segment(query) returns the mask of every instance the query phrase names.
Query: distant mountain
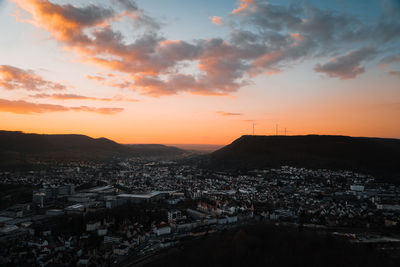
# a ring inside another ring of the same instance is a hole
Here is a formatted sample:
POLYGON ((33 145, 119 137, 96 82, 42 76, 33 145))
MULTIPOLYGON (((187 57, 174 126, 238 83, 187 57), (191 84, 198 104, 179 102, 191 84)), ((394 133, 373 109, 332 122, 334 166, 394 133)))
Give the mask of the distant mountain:
POLYGON ((174 146, 183 149, 187 151, 192 151, 197 154, 204 154, 211 153, 223 147, 223 145, 209 144, 173 144, 170 146, 174 146))
POLYGON ((135 155, 143 157, 173 157, 178 157, 189 154, 188 153, 188 152, 179 148, 173 146, 169 146, 157 144, 132 144, 128 145, 124 145, 130 148, 132 154, 135 155))
POLYGON ((276 167, 284 165, 312 168, 323 168, 352 170, 395 178, 400 181, 400 139, 371 138, 340 136, 308 135, 304 136, 243 136, 236 140, 232 143, 214 152, 207 157, 207 166, 220 169, 248 169, 253 168, 276 167))
POLYGON ((58 161, 79 160, 105 160, 117 157, 176 157, 184 155, 186 151, 173 147, 169 147, 161 145, 123 145, 105 138, 99 138, 95 139, 84 135, 64 134, 57 135, 31 134, 13 131, 0 131, 0 167, 12 165, 16 166, 30 162, 54 160, 58 161))

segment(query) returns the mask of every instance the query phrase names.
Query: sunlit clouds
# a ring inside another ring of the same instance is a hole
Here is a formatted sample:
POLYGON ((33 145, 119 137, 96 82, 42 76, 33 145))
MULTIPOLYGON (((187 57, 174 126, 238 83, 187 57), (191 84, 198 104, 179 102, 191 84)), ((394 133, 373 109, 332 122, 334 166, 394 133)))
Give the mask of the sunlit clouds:
POLYGON ((87 112, 91 112, 110 115, 123 111, 123 108, 105 108, 101 107, 99 108, 84 106, 75 107, 71 107, 59 105, 34 103, 21 100, 13 101, 8 100, 4 99, 0 99, 0 112, 9 112, 17 114, 32 114, 54 112, 77 111, 87 112))
POLYGON ((0 87, 9 90, 14 90, 19 89, 35 91, 58 90, 65 90, 66 86, 60 83, 45 80, 34 72, 35 71, 21 69, 13 66, 7 65, 0 65, 0 87))
POLYGON ((217 16, 214 16, 210 19, 213 24, 218 25, 222 25, 223 23, 223 19, 221 17, 217 16))
MULTIPOLYGON (((262 32, 234 29, 231 40, 216 38, 194 41, 190 43, 182 40, 171 41, 165 38, 159 30, 160 25, 143 11, 132 1, 115 1, 122 9, 92 5, 78 7, 67 4, 61 5, 45 0, 13 0, 19 7, 28 13, 28 21, 38 27, 46 29, 54 38, 79 54, 83 62, 90 62, 111 70, 126 74, 127 83, 125 87, 152 96, 170 95, 182 92, 209 95, 228 95, 247 85, 249 78, 262 73, 272 74, 280 71, 297 61, 346 48, 346 44, 357 43, 360 39, 370 40, 364 33, 369 27, 350 16, 319 9, 315 7, 295 5, 281 6, 270 4, 265 1, 244 0, 239 3, 239 7, 232 11, 232 17, 240 20, 242 24, 247 24, 255 29, 262 28, 262 32), (130 43, 126 42, 124 34, 112 26, 114 21, 133 18, 141 25, 148 25, 151 29, 130 43), (196 74, 183 73, 180 63, 185 61, 196 61, 198 70, 196 74), (340 41, 341 47, 335 47, 333 43, 340 41)), ((331 77, 338 77, 347 79, 354 78, 366 70, 356 64, 362 61, 366 61, 367 57, 361 59, 355 58, 356 62, 350 59, 358 55, 349 54, 324 65, 317 65, 314 71, 327 73, 331 77)), ((389 29, 400 27, 398 21, 385 21, 376 26, 376 31, 384 30, 381 43, 389 42, 399 37, 390 33, 389 29)), ((222 25, 222 17, 215 16, 210 20, 215 24, 222 25)), ((109 83, 110 86, 123 87, 121 83, 109 83)))
POLYGON ((111 98, 106 98, 92 97, 74 94, 50 94, 42 93, 40 94, 28 95, 33 98, 44 99, 66 100, 85 100, 102 101, 109 102, 114 101, 135 102, 139 101, 140 100, 134 99, 125 98, 119 95, 116 96, 111 98))
POLYGON ((216 111, 216 113, 222 116, 240 116, 244 114, 241 113, 232 112, 220 111, 216 111))

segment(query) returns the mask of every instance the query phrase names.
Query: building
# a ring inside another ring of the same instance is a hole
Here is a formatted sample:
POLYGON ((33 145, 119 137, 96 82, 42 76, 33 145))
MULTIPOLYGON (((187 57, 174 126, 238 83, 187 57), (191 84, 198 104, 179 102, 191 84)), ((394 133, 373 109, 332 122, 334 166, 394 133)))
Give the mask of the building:
POLYGON ((96 231, 101 225, 100 221, 90 221, 92 222, 88 222, 86 226, 86 231, 96 231))
POLYGON ((177 210, 172 210, 174 211, 168 211, 168 222, 171 222, 176 221, 181 219, 182 217, 181 211, 177 210))
POLYGON ((169 226, 163 226, 161 227, 156 228, 155 227, 154 232, 157 236, 169 234, 171 233, 171 227, 169 226))
POLYGON ((351 185, 350 188, 350 190, 358 192, 363 192, 364 190, 364 186, 360 185, 351 185))
POLYGON ((116 197, 124 199, 128 202, 133 203, 145 203, 156 202, 165 198, 165 196, 169 194, 170 192, 153 191, 153 192, 142 194, 120 194, 116 197))
POLYGON ((119 245, 118 247, 114 248, 114 251, 113 249, 114 254, 118 255, 123 256, 127 255, 129 251, 129 246, 125 245, 119 245))
POLYGON ((46 211, 46 215, 52 216, 56 216, 63 215, 64 213, 64 211, 60 209, 50 209, 46 211))
POLYGON ((202 219, 206 218, 207 215, 206 214, 196 210, 191 209, 187 209, 187 214, 191 217, 195 219, 202 219))
POLYGON ((80 193, 68 197, 68 201, 72 202, 81 203, 85 203, 91 201, 94 197, 95 199, 96 194, 94 193, 80 193))
POLYGON ((105 226, 100 226, 97 230, 97 235, 100 236, 105 236, 107 234, 108 230, 105 226))
POLYGON ((115 196, 109 196, 107 197, 106 198, 106 208, 110 209, 123 205, 127 203, 129 199, 127 198, 122 197, 122 198, 115 196))
POLYGON ((85 212, 86 209, 85 205, 81 204, 77 204, 69 206, 64 209, 68 214, 81 214, 79 213, 85 212))
POLYGON ((45 202, 46 198, 46 194, 42 192, 34 192, 32 198, 32 202, 36 204, 40 205, 40 207, 44 207, 45 202))

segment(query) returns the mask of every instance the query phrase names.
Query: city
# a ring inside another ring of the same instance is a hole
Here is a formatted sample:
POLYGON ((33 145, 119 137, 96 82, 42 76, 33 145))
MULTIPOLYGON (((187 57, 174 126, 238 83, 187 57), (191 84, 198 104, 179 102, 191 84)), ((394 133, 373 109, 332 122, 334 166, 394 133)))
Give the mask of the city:
POLYGON ((232 267, 236 266, 301 267, 399 267, 400 260, 400 0, 196 0, 0 0, 0 266, 11 267, 107 266, 126 267, 232 267))
POLYGON ((12 262, 17 265, 28 265, 36 263, 42 266, 53 264, 109 266, 144 260, 190 239, 194 239, 240 225, 260 222, 325 232, 352 242, 369 243, 376 245, 380 249, 400 249, 400 237, 398 230, 400 217, 399 186, 378 182, 371 176, 348 171, 314 170, 284 166, 276 169, 254 170, 242 173, 215 172, 171 161, 150 161, 143 159, 131 159, 109 164, 85 164, 79 163, 54 166, 45 171, 13 172, 1 172, 2 184, 32 186, 31 202, 17 203, 3 209, 0 213, 1 264, 12 262))

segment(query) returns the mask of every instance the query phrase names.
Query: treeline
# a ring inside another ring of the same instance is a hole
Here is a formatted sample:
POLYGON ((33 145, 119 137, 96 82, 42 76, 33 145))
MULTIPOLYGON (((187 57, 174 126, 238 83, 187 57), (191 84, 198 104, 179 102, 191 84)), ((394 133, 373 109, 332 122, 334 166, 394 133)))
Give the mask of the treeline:
POLYGON ((0 184, 0 210, 3 209, 7 208, 10 206, 14 204, 30 202, 32 199, 32 193, 34 189, 34 187, 30 185, 10 184, 0 184))
POLYGON ((319 266, 361 266, 365 267, 372 266, 400 266, 396 259, 369 247, 355 245, 343 240, 339 240, 325 234, 321 235, 314 232, 299 232, 295 229, 268 225, 255 225, 241 227, 197 240, 186 243, 178 250, 173 250, 165 256, 154 261, 146 266, 302 266, 306 267, 319 266))

